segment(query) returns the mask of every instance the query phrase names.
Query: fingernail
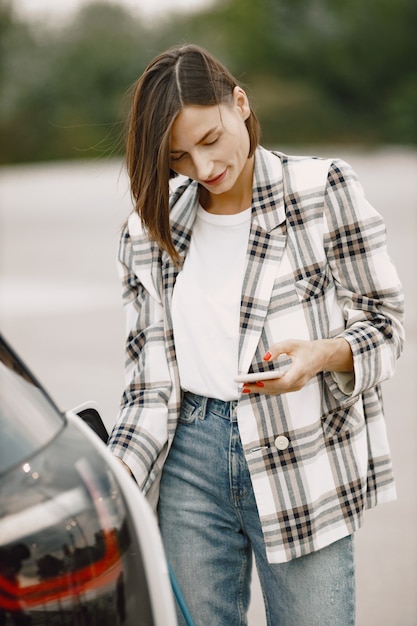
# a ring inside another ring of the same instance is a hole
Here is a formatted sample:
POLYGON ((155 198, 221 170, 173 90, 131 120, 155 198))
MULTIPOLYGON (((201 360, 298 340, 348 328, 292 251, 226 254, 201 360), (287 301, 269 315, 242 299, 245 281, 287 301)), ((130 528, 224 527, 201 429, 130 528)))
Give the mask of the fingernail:
POLYGON ((270 360, 272 356, 270 352, 269 351, 264 355, 263 360, 267 361, 270 360))
POLYGON ((261 381, 256 381, 256 386, 260 387, 264 387, 264 383, 261 381))
POLYGON ((246 387, 243 387, 242 389, 242 393, 250 393, 250 389, 246 387))

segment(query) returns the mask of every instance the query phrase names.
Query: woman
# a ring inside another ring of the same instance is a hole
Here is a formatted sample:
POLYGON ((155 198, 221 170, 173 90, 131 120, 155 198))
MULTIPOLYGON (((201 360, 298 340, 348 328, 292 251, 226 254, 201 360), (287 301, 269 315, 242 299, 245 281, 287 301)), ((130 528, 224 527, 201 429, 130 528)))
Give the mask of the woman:
POLYGON ((403 301, 400 283, 386 250, 384 223, 365 199, 354 172, 345 162, 272 153, 259 146, 259 124, 244 91, 219 61, 195 45, 171 49, 153 60, 135 85, 127 145, 127 162, 135 208, 122 232, 120 262, 128 324, 127 385, 109 445, 157 507, 166 552, 198 626, 246 625, 252 552, 256 559, 269 625, 347 626, 354 623, 354 572, 352 534, 361 526, 364 509, 396 497, 380 396, 380 383, 391 376, 403 345, 403 301), (185 178, 169 192, 169 179, 180 174, 185 178), (261 373, 260 380, 250 381, 249 373, 261 373), (243 384, 234 379, 242 374, 243 384))

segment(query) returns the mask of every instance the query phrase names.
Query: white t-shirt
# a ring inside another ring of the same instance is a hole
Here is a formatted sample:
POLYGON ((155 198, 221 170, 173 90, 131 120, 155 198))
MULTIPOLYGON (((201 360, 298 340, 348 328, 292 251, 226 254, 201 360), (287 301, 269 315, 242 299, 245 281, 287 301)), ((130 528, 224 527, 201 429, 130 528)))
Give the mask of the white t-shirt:
POLYGON ((238 353, 240 306, 243 280, 246 267, 246 256, 251 218, 251 208, 233 215, 222 215, 212 214, 199 207, 195 222, 188 252, 182 269, 177 278, 173 293, 172 312, 174 337, 181 387, 185 390, 201 395, 227 401, 238 400, 238 384, 233 380, 238 372, 238 353))

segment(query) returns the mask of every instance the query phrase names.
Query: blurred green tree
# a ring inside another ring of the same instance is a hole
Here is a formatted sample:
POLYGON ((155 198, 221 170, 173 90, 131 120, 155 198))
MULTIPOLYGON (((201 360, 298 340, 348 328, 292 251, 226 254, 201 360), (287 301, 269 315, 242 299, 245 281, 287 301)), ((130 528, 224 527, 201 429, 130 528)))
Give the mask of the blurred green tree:
POLYGON ((0 162, 38 160, 61 158, 96 157, 118 152, 126 113, 124 95, 141 70, 148 37, 147 32, 122 6, 103 3, 93 3, 80 11, 72 23, 57 32, 38 27, 31 31, 26 24, 8 20, 5 45, 8 51, 5 75, 0 79, 3 103, 0 108, 0 162))

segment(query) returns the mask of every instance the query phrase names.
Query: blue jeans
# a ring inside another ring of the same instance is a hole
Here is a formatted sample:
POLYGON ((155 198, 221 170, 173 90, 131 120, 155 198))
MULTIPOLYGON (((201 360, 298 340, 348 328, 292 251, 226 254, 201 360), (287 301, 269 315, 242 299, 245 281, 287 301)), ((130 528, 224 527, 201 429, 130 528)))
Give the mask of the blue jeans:
MULTIPOLYGON (((236 417, 236 402, 225 402, 185 393, 179 425, 162 476, 159 508, 160 526, 166 553, 197 626, 243 626, 247 624, 247 610, 249 605, 252 558, 254 553, 264 598, 268 626, 347 626, 355 624, 355 607, 353 539, 349 536, 319 551, 286 563, 272 564, 267 562, 262 531, 249 473, 243 452, 236 417)), ((185 623, 179 614, 179 624, 185 623)))

